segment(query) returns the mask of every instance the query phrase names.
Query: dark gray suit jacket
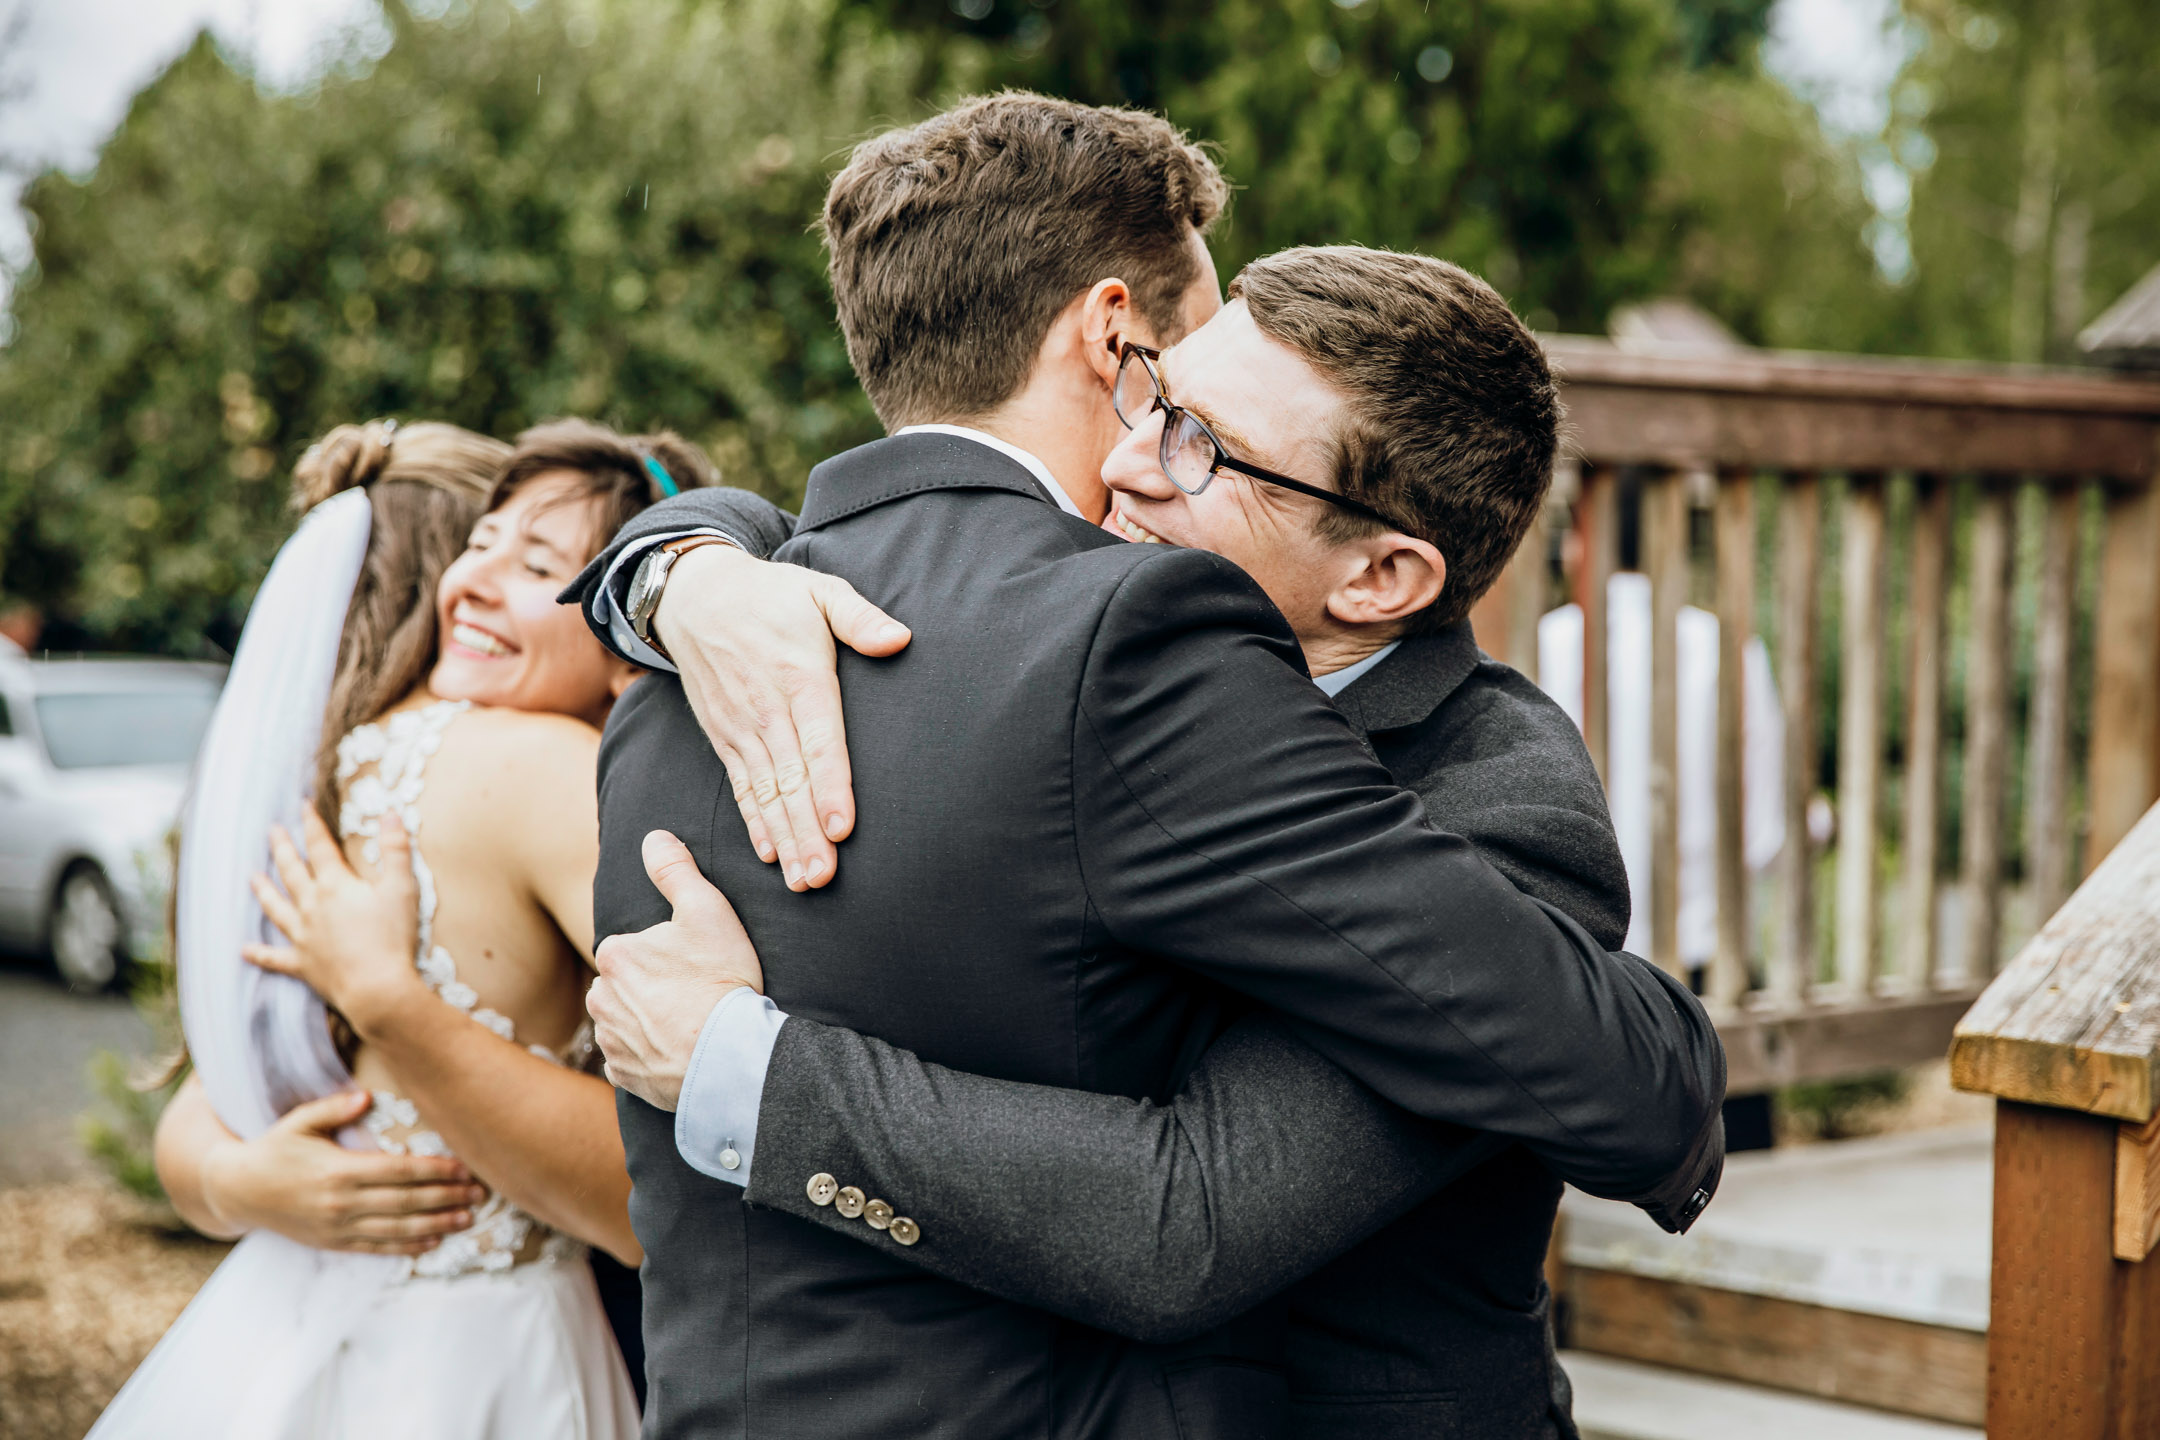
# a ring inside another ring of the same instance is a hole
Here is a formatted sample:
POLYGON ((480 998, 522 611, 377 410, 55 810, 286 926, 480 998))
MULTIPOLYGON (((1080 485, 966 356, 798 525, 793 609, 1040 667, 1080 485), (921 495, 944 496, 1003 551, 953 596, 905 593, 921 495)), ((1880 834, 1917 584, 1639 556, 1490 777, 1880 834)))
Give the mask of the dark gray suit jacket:
MULTIPOLYGON (((767 961, 771 993, 796 1016, 876 1031, 932 1060, 997 1078, 1162 1099, 1239 1005, 1225 986, 1289 1013, 1311 1043, 1400 1103, 1555 1152, 1616 1188, 1656 1189, 1714 1131, 1714 1099, 1687 1056, 1633 1068, 1557 1051, 1541 1012, 1601 1009, 1633 1032, 1635 1016, 1674 1010, 1668 987, 1633 961, 1616 962, 1560 913, 1527 900, 1458 839, 1432 832, 1309 683, 1281 620, 1234 567, 1195 552, 1136 552, 1053 510, 1021 468, 969 442, 928 436, 881 442, 821 467, 791 556, 838 572, 916 628, 916 642, 895 662, 844 662, 864 823, 833 888, 795 898, 750 853, 717 767, 672 683, 644 682, 619 707, 602 756, 601 933, 646 926, 665 913, 636 864, 637 837, 657 823, 674 827, 736 903, 767 961), (1578 1126, 1610 1112, 1601 1096, 1623 1079, 1661 1117, 1690 1112, 1657 1155, 1615 1159, 1578 1126)), ((896 1244, 855 1245, 811 1219, 770 1212, 681 1165, 666 1118, 626 1099, 623 1115, 646 1271, 653 1433, 1228 1434, 1281 1425, 1281 1384, 1256 1326, 1164 1354, 951 1287, 900 1261, 896 1244)), ((680 501, 642 522, 646 532, 721 517, 680 501)))

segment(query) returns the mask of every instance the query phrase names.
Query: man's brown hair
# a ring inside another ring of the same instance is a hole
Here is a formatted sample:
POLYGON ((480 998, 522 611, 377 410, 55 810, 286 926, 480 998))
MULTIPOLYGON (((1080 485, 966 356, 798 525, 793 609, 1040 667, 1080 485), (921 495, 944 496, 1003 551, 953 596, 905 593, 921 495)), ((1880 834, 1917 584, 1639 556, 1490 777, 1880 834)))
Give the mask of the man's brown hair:
POLYGON ((829 189, 821 223, 839 320, 855 372, 886 426, 984 416, 1022 388, 1055 316, 1093 284, 1111 276, 1128 282, 1137 312, 1166 344, 1178 338, 1180 302, 1200 271, 1187 232, 1207 230, 1223 209, 1228 189, 1213 161, 1166 120, 1144 112, 1087 106, 1020 91, 970 100, 919 124, 887 132, 858 146, 829 189))
MULTIPOLYGON (((1415 634, 1459 621, 1496 580, 1535 519, 1549 488, 1562 411, 1540 344, 1491 287, 1458 266, 1434 258, 1345 245, 1288 249, 1250 263, 1229 285, 1264 334, 1296 352, 1348 397, 1348 415, 1338 434, 1337 484, 1343 493, 1394 519, 1401 531, 1436 545, 1448 565, 1441 597, 1409 624, 1415 634)), ((1322 536, 1340 541, 1378 532, 1376 522, 1332 507, 1320 522, 1322 536)))

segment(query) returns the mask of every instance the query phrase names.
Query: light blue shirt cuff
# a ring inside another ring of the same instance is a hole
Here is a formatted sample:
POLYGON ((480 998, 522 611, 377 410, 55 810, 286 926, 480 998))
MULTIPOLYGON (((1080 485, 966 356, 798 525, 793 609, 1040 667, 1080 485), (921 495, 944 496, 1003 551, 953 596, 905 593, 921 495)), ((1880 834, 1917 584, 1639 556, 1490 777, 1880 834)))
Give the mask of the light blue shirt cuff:
POLYGON ((617 583, 626 566, 633 567, 643 555, 655 547, 692 536, 711 535, 738 549, 745 549, 734 536, 712 526, 647 536, 624 547, 611 563, 593 597, 592 612, 595 620, 605 625, 611 639, 621 654, 643 668, 679 674, 676 666, 648 643, 638 638, 623 609, 617 583))
POLYGON ((675 1139, 682 1160, 708 1177, 747 1187, 754 1157, 759 1108, 774 1046, 787 1016, 768 999, 745 986, 728 992, 709 1012, 690 1061, 676 1110, 675 1139))

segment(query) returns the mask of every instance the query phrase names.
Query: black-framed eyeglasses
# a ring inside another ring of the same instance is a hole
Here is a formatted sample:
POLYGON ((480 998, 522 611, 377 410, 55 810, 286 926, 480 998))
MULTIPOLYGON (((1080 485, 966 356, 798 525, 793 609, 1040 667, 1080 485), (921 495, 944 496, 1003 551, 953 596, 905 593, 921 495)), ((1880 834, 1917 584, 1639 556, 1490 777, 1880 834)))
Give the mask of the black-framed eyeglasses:
POLYGON ((1231 454, 1203 420, 1169 400, 1158 370, 1159 351, 1127 341, 1120 349, 1120 364, 1112 397, 1114 410, 1125 427, 1132 430, 1159 408, 1166 416, 1159 445, 1159 463, 1166 477, 1184 493, 1196 496, 1205 491, 1219 470, 1227 468, 1257 480, 1317 499, 1398 530, 1403 527, 1375 509, 1350 498, 1240 460, 1231 454))

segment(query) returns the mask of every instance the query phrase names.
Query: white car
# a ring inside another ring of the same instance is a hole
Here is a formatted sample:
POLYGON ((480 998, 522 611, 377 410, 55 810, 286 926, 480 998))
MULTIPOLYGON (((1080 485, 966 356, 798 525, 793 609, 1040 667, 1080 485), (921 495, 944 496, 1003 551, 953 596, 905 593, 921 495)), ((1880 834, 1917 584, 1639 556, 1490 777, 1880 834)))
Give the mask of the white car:
POLYGON ((163 933, 170 882, 169 837, 175 825, 190 768, 223 682, 224 666, 123 657, 31 661, 0 654, 0 945, 48 954, 70 988, 93 991, 113 984, 129 956, 147 954, 163 933))

